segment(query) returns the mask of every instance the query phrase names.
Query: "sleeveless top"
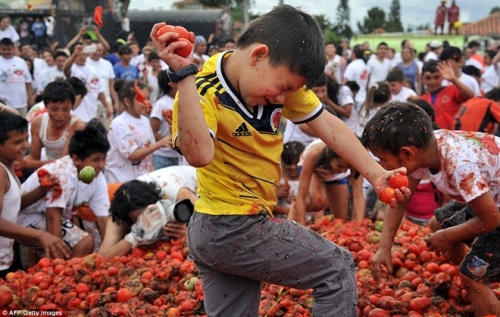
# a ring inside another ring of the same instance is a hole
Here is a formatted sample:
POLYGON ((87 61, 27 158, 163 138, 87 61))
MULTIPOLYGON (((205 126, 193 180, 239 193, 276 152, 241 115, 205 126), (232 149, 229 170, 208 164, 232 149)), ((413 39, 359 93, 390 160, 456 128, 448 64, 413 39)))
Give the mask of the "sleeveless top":
MULTIPOLYGON (((62 152, 68 140, 66 131, 58 140, 47 140, 47 131, 48 127, 49 117, 48 113, 44 113, 42 116, 41 128, 40 129, 39 136, 42 143, 45 148, 46 152, 46 156, 48 160, 54 160, 59 158, 62 156, 62 152)), ((72 126, 77 119, 77 117, 72 115, 69 127, 72 126)))
POLYGON ((341 58, 337 53, 332 60, 327 59, 327 63, 325 69, 326 72, 330 73, 336 77, 338 83, 341 84, 343 79, 342 76, 342 67, 341 58))
POLYGON ((409 66, 404 66, 402 62, 397 64, 397 67, 402 70, 404 74, 406 79, 414 84, 414 85, 417 90, 418 83, 417 72, 418 66, 416 62, 412 62, 409 66))
MULTIPOLYGON (((1 211, 1 218, 12 223, 17 223, 17 218, 21 205, 21 187, 18 179, 8 170, 6 166, 0 163, 0 167, 5 169, 9 178, 10 186, 9 190, 3 195, 3 208, 1 211)), ((0 236, 0 270, 5 270, 11 267, 13 259, 13 249, 14 239, 3 237, 0 236)))

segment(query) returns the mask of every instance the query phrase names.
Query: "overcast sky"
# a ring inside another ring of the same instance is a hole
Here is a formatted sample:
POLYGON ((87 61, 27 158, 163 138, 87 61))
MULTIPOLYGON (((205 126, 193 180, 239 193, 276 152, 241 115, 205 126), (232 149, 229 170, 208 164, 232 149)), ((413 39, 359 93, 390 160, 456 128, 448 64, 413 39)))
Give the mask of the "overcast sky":
MULTIPOLYGON (((428 23, 433 24, 435 11, 440 2, 439 0, 400 0, 402 21, 405 28, 409 25, 418 25, 428 23)), ((284 0, 285 3, 298 7, 307 12, 314 15, 325 14, 333 24, 336 20, 336 9, 340 0, 284 0)), ((457 4, 461 7, 461 13, 460 20, 464 22, 469 22, 478 20, 488 15, 491 9, 496 1, 486 0, 457 0, 457 4)), ((376 1, 368 0, 349 0, 351 11, 351 26, 355 31, 357 28, 356 22, 361 21, 366 15, 367 11, 376 4, 388 13, 392 0, 380 0, 376 1)), ((168 10, 172 8, 173 3, 179 0, 131 0, 130 9, 146 10, 152 8, 156 9, 161 8, 168 10)), ((271 10, 273 6, 278 4, 279 0, 251 0, 253 3, 250 9, 251 13, 261 14, 271 10)), ((452 0, 448 0, 449 5, 452 0)))

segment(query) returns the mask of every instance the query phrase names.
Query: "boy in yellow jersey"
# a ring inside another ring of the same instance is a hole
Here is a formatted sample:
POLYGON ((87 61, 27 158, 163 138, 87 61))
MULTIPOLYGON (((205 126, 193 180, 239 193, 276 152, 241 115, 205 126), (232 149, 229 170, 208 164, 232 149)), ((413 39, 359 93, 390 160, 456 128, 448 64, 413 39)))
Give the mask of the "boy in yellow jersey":
MULTIPOLYGON (((169 31, 156 39, 157 31, 166 24, 160 22, 153 27, 151 35, 162 59, 170 66, 169 77, 178 83, 179 92, 174 103, 173 132, 174 143, 190 164, 197 167, 200 199, 195 203, 195 210, 188 227, 188 240, 191 257, 195 262, 201 275, 205 299, 204 307, 208 316, 227 317, 258 316, 262 281, 303 289, 314 288, 315 305, 313 311, 314 316, 357 316, 357 294, 354 262, 350 252, 294 221, 272 218, 272 211, 277 204, 276 192, 281 172, 280 157, 283 147, 283 138, 279 128, 281 114, 296 124, 305 123, 325 142, 373 184, 379 191, 389 185, 387 180, 393 172, 386 171, 371 158, 352 132, 342 121, 325 111, 315 94, 309 89, 323 73, 326 62, 322 32, 314 18, 288 5, 281 5, 254 21, 238 39, 235 50, 223 52, 208 59, 199 71, 191 66, 192 59, 179 56, 174 51, 189 44, 175 40, 179 35, 169 31)), ((396 200, 403 200, 410 190, 398 191, 396 200)), ((303 215, 290 215, 296 219, 304 219, 303 215)))

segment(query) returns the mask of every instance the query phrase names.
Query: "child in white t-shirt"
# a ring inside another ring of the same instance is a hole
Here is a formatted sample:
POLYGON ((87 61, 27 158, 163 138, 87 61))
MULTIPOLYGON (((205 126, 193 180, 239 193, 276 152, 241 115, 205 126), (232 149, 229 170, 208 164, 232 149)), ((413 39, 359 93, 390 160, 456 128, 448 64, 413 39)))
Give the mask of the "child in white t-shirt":
POLYGON ((171 137, 165 137, 156 142, 149 120, 145 115, 150 105, 148 101, 149 95, 149 91, 148 87, 145 83, 138 81, 127 81, 120 90, 119 97, 123 107, 124 111, 112 121, 108 134, 108 139, 110 143, 110 149, 107 156, 105 172, 106 179, 110 183, 122 183, 136 178, 153 170, 152 153, 162 147, 169 147, 171 144, 171 137))
POLYGON ((413 90, 409 88, 404 85, 406 80, 404 76, 404 72, 398 68, 394 68, 388 73, 386 81, 388 82, 392 97, 390 101, 401 101, 405 102, 413 98, 418 98, 417 93, 413 90))

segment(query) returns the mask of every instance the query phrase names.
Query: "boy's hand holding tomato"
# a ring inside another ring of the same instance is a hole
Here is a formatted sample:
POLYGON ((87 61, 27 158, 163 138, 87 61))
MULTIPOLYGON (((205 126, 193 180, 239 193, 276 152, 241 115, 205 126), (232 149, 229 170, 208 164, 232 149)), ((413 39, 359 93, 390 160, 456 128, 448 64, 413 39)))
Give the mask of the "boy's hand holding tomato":
POLYGON ((189 32, 184 28, 180 26, 172 26, 162 22, 154 25, 151 32, 150 37, 159 54, 163 61, 165 61, 172 70, 176 71, 193 63, 193 55, 192 53, 195 42, 195 37, 193 32, 189 32))
POLYGON ((411 193, 408 187, 409 184, 408 179, 406 176, 406 168, 403 167, 392 171, 387 171, 381 176, 376 179, 373 184, 379 198, 383 202, 389 205, 393 208, 396 208, 397 202, 401 202, 410 197, 411 193))

